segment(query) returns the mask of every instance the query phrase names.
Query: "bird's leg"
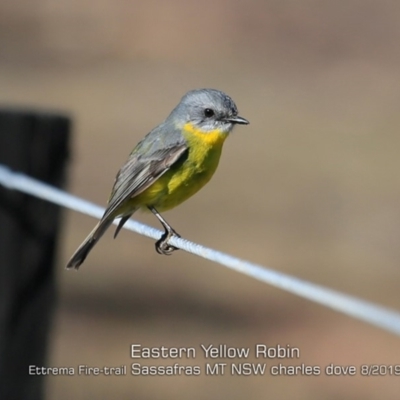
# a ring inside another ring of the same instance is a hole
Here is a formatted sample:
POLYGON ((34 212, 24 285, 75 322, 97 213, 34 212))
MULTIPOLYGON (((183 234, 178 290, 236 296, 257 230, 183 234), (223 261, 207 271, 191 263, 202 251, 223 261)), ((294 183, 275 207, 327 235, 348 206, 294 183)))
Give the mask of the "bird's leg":
POLYGON ((167 222, 158 212, 153 206, 148 206, 149 210, 156 216, 166 231, 164 233, 161 237, 155 244, 155 246, 157 253, 165 255, 171 255, 174 251, 179 249, 174 246, 168 244, 169 239, 172 237, 176 237, 180 238, 181 237, 167 222))

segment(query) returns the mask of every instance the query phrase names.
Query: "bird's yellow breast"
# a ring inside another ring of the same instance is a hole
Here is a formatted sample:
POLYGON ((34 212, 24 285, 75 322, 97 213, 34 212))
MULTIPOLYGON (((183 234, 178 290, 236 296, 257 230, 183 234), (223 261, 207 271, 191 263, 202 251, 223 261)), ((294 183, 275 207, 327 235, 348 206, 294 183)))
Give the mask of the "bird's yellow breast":
POLYGON ((151 205, 160 211, 164 211, 175 207, 193 195, 205 185, 210 180, 218 165, 222 149, 223 144, 228 134, 219 130, 215 130, 204 133, 188 122, 184 127, 182 133, 188 145, 188 157, 182 162, 178 162, 147 189, 136 198, 135 202, 137 206, 144 206, 151 205))
POLYGON ((183 132, 186 140, 190 143, 196 141, 198 142, 198 145, 207 146, 222 146, 227 136, 227 133, 218 129, 206 132, 202 131, 194 126, 192 123, 187 123, 184 125, 183 132))

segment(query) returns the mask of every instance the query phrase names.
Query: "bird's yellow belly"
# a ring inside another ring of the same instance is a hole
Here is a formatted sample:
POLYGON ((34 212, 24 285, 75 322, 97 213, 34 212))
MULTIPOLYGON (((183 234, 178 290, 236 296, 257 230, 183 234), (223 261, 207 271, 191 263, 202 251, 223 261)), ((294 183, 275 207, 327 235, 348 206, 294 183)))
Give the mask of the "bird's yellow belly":
POLYGON ((193 195, 198 191, 210 180, 218 166, 224 140, 227 135, 216 134, 212 137, 209 132, 205 140, 205 134, 194 134, 193 131, 188 139, 189 147, 189 153, 187 159, 182 163, 175 165, 142 193, 130 201, 144 208, 151 205, 161 212, 171 209, 183 202, 193 195))

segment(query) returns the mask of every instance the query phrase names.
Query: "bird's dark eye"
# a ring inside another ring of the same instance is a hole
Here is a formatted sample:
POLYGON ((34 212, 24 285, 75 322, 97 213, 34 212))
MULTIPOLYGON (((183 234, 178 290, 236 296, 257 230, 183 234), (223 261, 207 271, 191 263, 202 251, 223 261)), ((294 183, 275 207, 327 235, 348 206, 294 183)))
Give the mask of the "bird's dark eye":
POLYGON ((214 116, 215 113, 213 112, 215 111, 209 108, 207 108, 204 110, 204 114, 206 118, 210 118, 210 117, 214 116))

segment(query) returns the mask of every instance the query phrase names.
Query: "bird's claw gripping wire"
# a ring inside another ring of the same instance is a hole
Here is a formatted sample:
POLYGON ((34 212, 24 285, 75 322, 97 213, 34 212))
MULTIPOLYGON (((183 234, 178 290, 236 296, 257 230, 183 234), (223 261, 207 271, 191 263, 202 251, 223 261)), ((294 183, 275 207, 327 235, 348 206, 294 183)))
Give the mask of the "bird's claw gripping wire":
POLYGON ((172 228, 164 226, 165 230, 164 234, 161 237, 155 244, 155 248, 158 254, 167 255, 171 255, 174 251, 179 250, 178 248, 169 244, 168 241, 173 237, 175 237, 180 238, 181 236, 175 232, 172 228))
POLYGON ((164 233, 161 237, 155 244, 155 248, 158 254, 167 255, 171 255, 174 251, 179 250, 178 248, 169 244, 168 241, 173 237, 180 238, 181 237, 167 222, 158 212, 153 206, 149 206, 150 211, 156 216, 166 231, 164 233))

